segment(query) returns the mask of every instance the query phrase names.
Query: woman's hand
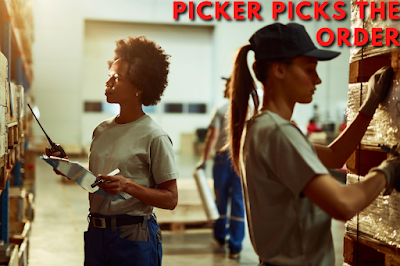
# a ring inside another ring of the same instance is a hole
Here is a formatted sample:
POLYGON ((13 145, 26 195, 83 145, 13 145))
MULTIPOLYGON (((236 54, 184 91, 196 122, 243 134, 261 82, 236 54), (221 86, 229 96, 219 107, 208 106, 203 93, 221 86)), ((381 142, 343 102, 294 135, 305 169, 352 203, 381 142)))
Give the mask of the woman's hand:
POLYGON ((388 159, 384 160, 379 166, 373 168, 368 172, 376 171, 380 171, 384 173, 386 177, 386 190, 385 190, 383 195, 390 195, 392 191, 394 188, 398 191, 400 191, 400 154, 399 156, 400 146, 396 145, 392 150, 390 155, 388 159))
POLYGON ((383 67, 375 72, 371 77, 368 82, 368 90, 367 94, 366 99, 363 104, 360 108, 359 111, 368 116, 373 118, 374 113, 380 102, 382 102, 386 97, 393 79, 393 67, 383 67))
MULTIPOLYGON (((61 153, 62 152, 56 151, 58 152, 51 153, 49 148, 47 147, 46 146, 45 151, 46 155, 50 157, 50 156, 59 157, 61 153)), ((67 177, 56 169, 54 167, 53 170, 57 175, 61 175, 65 177, 67 177)), ((64 159, 69 160, 68 156, 67 156, 62 159, 64 159)))
POLYGON ((203 159, 201 159, 196 165, 196 170, 201 169, 205 170, 206 168, 206 161, 203 159))
MULTIPOLYGON (((61 154, 61 152, 59 151, 57 151, 53 153, 52 154, 50 150, 47 146, 45 149, 45 154, 50 157, 51 156, 55 157, 59 157, 61 154)), ((69 160, 68 156, 64 157, 61 159, 64 159, 69 160)))
POLYGON ((113 195, 117 195, 126 190, 129 180, 121 175, 107 176, 109 175, 99 175, 96 177, 104 181, 98 185, 101 188, 107 193, 113 195))

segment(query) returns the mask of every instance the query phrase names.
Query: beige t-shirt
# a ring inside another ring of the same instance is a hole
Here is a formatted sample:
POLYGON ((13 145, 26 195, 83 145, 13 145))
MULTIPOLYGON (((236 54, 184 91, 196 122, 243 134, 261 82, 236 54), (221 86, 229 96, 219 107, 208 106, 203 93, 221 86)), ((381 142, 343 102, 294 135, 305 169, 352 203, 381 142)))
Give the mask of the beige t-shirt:
MULTIPOLYGON (((226 144, 228 139, 227 124, 229 121, 228 117, 228 113, 230 105, 230 103, 229 99, 228 99, 214 108, 211 114, 211 119, 210 126, 215 126, 213 127, 219 128, 219 133, 220 131, 216 145, 216 150, 217 152, 221 150, 226 144)), ((253 116, 254 108, 254 104, 252 99, 250 97, 248 106, 247 119, 248 119, 253 116)), ((230 150, 230 147, 228 147, 228 150, 230 150)))
POLYGON ((226 130, 227 122, 226 116, 231 102, 228 101, 215 107, 212 113, 212 118, 209 126, 213 126, 220 129, 220 133, 218 137, 216 148, 216 151, 218 151, 226 144, 227 140, 227 134, 226 130))
POLYGON ((243 150, 241 156, 244 167, 243 176, 243 187, 251 238, 255 251, 264 262, 279 265, 291 265, 334 266, 334 251, 330 228, 332 218, 302 194, 303 189, 312 178, 319 174, 327 174, 328 171, 319 159, 312 145, 297 127, 273 112, 264 111, 249 121, 247 125, 243 150))
MULTIPOLYGON (((144 115, 136 121, 125 124, 116 124, 115 117, 104 121, 98 125, 94 131, 89 156, 89 169, 96 176, 100 174, 107 174, 116 169, 120 169, 120 174, 140 185, 151 188, 157 188, 157 184, 178 178, 178 172, 175 164, 171 140, 159 125, 148 115, 144 115)), ((123 214, 143 216, 153 213, 153 207, 146 204, 126 193, 122 192, 121 194, 126 200, 117 199, 94 193, 89 193, 90 209, 92 213, 99 213, 105 215, 112 215, 123 214)))

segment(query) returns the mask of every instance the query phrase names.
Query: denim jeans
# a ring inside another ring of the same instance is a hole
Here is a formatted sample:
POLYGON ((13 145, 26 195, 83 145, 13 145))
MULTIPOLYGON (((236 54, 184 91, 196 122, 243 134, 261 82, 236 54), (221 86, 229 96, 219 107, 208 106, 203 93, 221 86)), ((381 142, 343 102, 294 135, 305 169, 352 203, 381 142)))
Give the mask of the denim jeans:
MULTIPOLYGON (((144 217, 143 223, 138 225, 140 229, 148 231, 148 241, 139 241, 129 240, 121 237, 121 227, 116 227, 113 231, 111 227, 104 228, 98 228, 89 226, 88 231, 84 233, 85 247, 85 266, 150 266, 160 266, 162 257, 162 238, 160 229, 154 217, 150 215, 144 217)), ((109 218, 111 216, 106 216, 96 214, 93 216, 109 218)), ((118 215, 117 218, 130 217, 126 215, 118 215)))
POLYGON ((224 151, 217 154, 214 159, 213 173, 214 181, 214 188, 216 195, 216 203, 220 216, 220 218, 215 222, 214 229, 214 236, 220 243, 224 242, 227 235, 229 234, 228 246, 235 253, 241 251, 243 238, 245 233, 244 212, 244 208, 241 183, 239 176, 234 172, 228 152, 224 151), (229 201, 231 204, 229 219, 227 218, 227 208, 229 201))

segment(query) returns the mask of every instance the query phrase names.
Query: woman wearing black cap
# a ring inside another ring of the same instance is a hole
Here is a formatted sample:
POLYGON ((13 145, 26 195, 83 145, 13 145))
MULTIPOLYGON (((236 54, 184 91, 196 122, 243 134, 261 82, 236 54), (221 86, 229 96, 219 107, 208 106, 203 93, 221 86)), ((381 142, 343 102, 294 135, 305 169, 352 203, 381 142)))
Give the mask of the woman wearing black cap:
POLYGON ((327 169, 340 168, 358 145, 380 101, 384 99, 390 86, 393 69, 384 68, 376 72, 371 78, 369 82, 367 99, 359 109, 359 114, 347 129, 328 147, 312 145, 299 129, 290 122, 295 103, 310 103, 317 85, 322 83, 316 71, 317 60, 330 60, 340 54, 335 52, 316 49, 303 26, 293 23, 285 25, 275 23, 259 30, 250 38, 250 43, 241 48, 236 59, 232 78, 230 132, 230 142, 233 161, 236 170, 242 174, 245 200, 252 243, 263 265, 334 265, 334 251, 330 229, 331 217, 341 220, 348 220, 372 202, 386 186, 385 194, 389 194, 393 188, 396 177, 395 171, 400 163, 398 156, 385 161, 378 167, 371 170, 365 181, 353 185, 341 186, 329 173, 327 169), (247 65, 247 54, 252 49, 255 53, 255 61, 253 68, 256 78, 263 84, 264 96, 262 109, 247 122, 245 117, 250 94, 258 107, 254 82, 247 65))

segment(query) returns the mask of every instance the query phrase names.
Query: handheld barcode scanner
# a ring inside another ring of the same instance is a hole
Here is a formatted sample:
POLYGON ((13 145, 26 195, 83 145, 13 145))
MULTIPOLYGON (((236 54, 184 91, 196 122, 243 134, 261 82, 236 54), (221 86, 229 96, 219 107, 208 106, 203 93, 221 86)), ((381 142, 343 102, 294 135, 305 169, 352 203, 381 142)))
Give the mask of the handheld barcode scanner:
POLYGON ((52 153, 59 151, 61 154, 58 156, 61 158, 67 157, 66 153, 65 152, 61 146, 62 145, 56 144, 53 142, 52 141, 46 133, 42 126, 41 125, 38 119, 34 113, 31 107, 28 102, 28 104, 27 104, 36 120, 38 123, 40 127, 44 133, 49 142, 51 146, 50 151, 52 153))

